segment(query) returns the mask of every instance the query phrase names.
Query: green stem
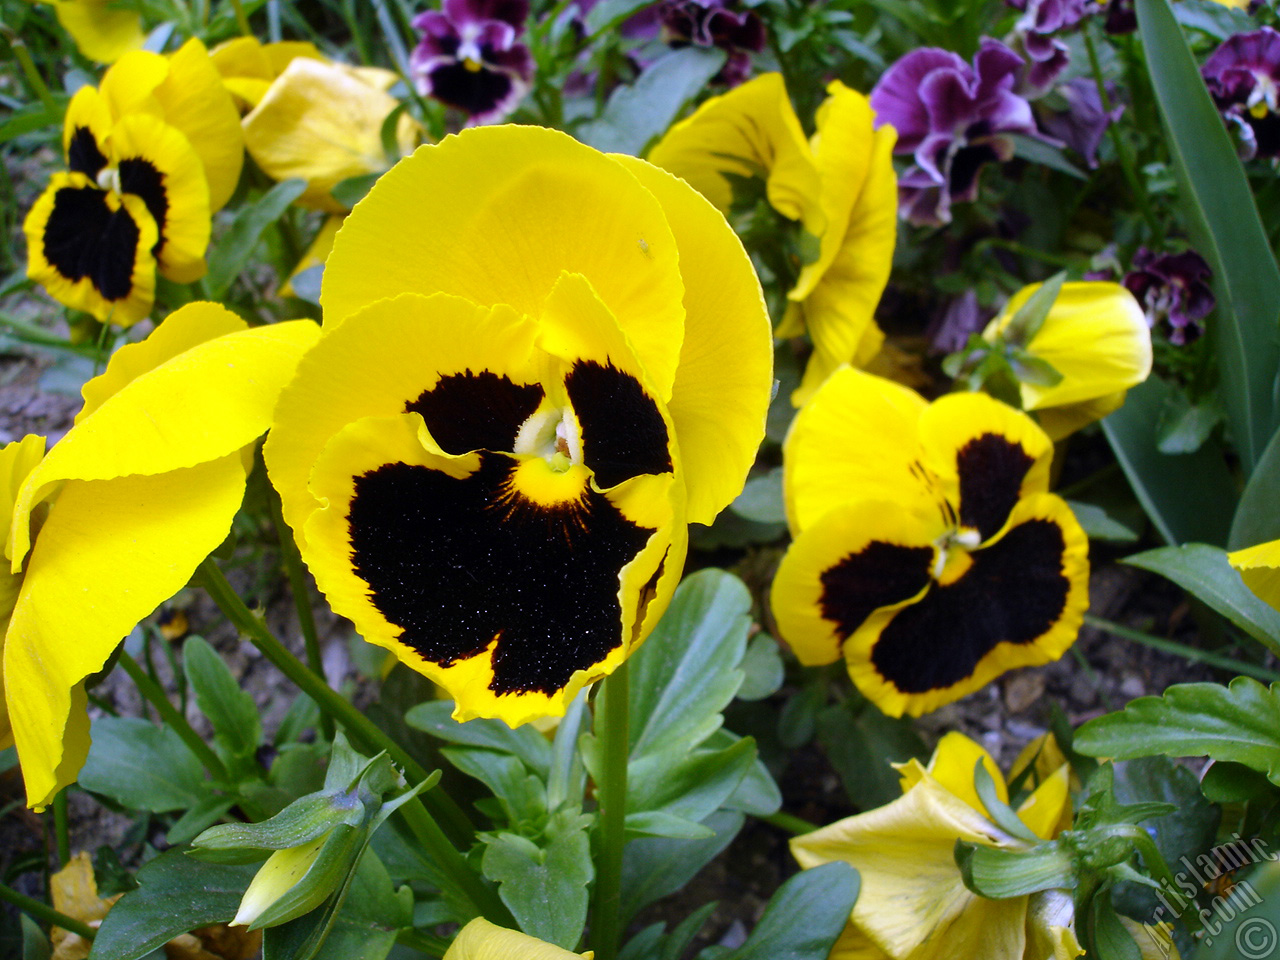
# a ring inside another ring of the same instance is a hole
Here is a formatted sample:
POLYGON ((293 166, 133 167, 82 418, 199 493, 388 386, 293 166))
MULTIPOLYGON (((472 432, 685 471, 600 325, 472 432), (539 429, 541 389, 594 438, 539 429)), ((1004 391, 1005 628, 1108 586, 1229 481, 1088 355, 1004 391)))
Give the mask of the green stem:
POLYGON ((218 756, 191 726, 186 719, 170 702, 164 692, 137 662, 127 652, 120 650, 119 663, 133 680, 142 696, 156 708, 165 724, 175 732, 202 763, 214 780, 224 783, 230 783, 228 771, 218 756))
POLYGON ((56 104, 28 51, 24 42, 15 35, 8 35, 9 44, 20 64, 24 74, 29 84, 47 113, 55 113, 59 112, 56 104))
POLYGON ((253 36, 253 32, 245 12, 243 8, 241 0, 231 0, 232 5, 238 27, 242 35, 248 37, 253 36))
POLYGON ((82 922, 66 915, 40 901, 22 894, 0 883, 0 899, 8 902, 39 920, 58 926, 91 942, 95 936, 95 930, 82 922))
MULTIPOLYGON (((361 748, 375 752, 386 751, 394 763, 400 766, 411 783, 418 783, 427 778, 428 772, 398 744, 288 651, 243 602, 211 559, 207 559, 197 571, 196 578, 232 623, 255 644, 259 651, 323 711, 330 714, 361 748)), ((484 884, 441 829, 435 818, 442 818, 457 836, 454 842, 470 844, 475 832, 460 809, 437 787, 401 809, 406 820, 428 855, 478 912, 494 922, 514 927, 515 921, 492 889, 484 884)))
POLYGON ((396 943, 430 956, 438 958, 442 957, 449 946, 449 941, 442 938, 420 932, 412 928, 399 931, 396 938, 396 943))
POLYGON ((1235 672, 1249 675, 1266 682, 1280 681, 1280 673, 1266 668, 1141 632, 1092 615, 1086 615, 1083 620, 1086 625, 1161 651, 1181 656, 1187 659, 1235 672))
POLYGON ((757 817, 763 821, 795 835, 801 835, 813 832, 819 829, 818 825, 783 811, 779 811, 773 814, 757 817))
POLYGON ((57 853, 59 864, 63 867, 71 860, 69 831, 67 787, 55 794, 53 807, 57 853))
POLYGON ((596 735, 601 743, 601 776, 596 785, 596 795, 599 807, 598 821, 599 837, 591 930, 596 960, 616 960, 622 933, 621 898, 621 874, 625 841, 625 816, 629 751, 629 667, 625 661, 602 684, 596 703, 596 735))
MULTIPOLYGON (((269 496, 272 512, 272 520, 275 525, 286 572, 294 599, 300 626, 304 639, 308 666, 318 677, 324 677, 322 658, 316 623, 311 606, 306 573, 292 532, 283 518, 282 507, 279 497, 272 491, 269 496)), ((326 740, 332 741, 334 736, 334 719, 326 712, 322 711, 320 721, 322 733, 326 740)))

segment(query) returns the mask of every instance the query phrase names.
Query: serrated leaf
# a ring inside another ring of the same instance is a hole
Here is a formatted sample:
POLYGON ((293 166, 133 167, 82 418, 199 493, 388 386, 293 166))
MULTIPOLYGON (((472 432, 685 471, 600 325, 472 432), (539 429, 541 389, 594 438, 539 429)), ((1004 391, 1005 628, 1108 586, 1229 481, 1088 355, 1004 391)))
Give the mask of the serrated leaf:
POLYGON ((1208 605, 1273 652, 1280 655, 1280 613, 1262 600, 1245 585, 1239 574, 1230 564, 1224 551, 1210 545, 1193 543, 1178 547, 1159 548, 1126 558, 1126 563, 1157 573, 1171 580, 1208 605))
POLYGON ((1280 784, 1280 686, 1267 687, 1250 678, 1238 677, 1227 686, 1210 683, 1181 684, 1168 688, 1163 696, 1139 698, 1130 702, 1123 710, 1090 720, 1077 730, 1074 749, 1089 755, 1128 759, 1157 754, 1178 757, 1207 755, 1215 760, 1238 762, 1265 774, 1272 783, 1280 784))
POLYGON ((761 920, 741 947, 724 956, 721 960, 826 960, 836 939, 844 930, 859 893, 859 875, 853 867, 844 862, 832 862, 798 873, 781 886, 771 899, 761 920))
POLYGON ((87 759, 79 774, 79 783, 82 788, 104 795, 127 807, 155 812, 186 809, 200 803, 209 790, 202 766, 176 733, 167 727, 159 727, 143 719, 106 716, 94 719, 91 728, 92 745, 87 759))
POLYGON ((242 772, 256 767, 253 757, 262 741, 263 731, 260 715, 252 696, 244 691, 223 660, 204 639, 193 635, 183 643, 183 667, 199 708, 209 720, 215 733, 215 742, 225 760, 242 772))
POLYGON ((482 868, 486 877, 498 882, 501 899, 511 910, 524 932, 567 949, 575 948, 585 926, 588 904, 587 887, 594 875, 586 829, 575 829, 558 835, 543 850, 526 838, 504 833, 487 843, 482 860, 482 868))
POLYGON ((290 204, 306 190, 306 182, 298 177, 279 182, 256 201, 241 208, 236 214, 228 231, 213 247, 208 260, 208 272, 205 279, 205 287, 210 300, 221 301, 236 277, 248 262, 263 233, 281 217, 290 204))
POLYGON ((91 960, 138 960, 180 934, 210 924, 227 922, 234 918, 242 896, 256 872, 257 866, 235 866, 204 863, 192 859, 178 848, 161 854, 142 868, 137 875, 139 886, 116 903, 101 924, 90 955, 91 960))

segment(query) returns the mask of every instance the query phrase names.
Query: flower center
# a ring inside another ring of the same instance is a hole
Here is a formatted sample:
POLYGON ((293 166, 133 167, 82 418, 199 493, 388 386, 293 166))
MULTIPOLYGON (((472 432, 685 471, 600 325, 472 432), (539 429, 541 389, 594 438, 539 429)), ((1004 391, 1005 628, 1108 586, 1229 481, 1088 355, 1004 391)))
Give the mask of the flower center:
POLYGON ((97 175, 96 181, 99 187, 104 190, 113 192, 118 195, 123 193, 121 186, 119 167, 107 166, 100 170, 97 175))
POLYGON ((934 544, 938 551, 931 572, 934 579, 942 586, 949 585, 959 579, 972 566, 970 551, 978 546, 981 541, 980 532, 971 528, 958 529, 953 528, 937 539, 934 544))
POLYGON ((1247 99, 1247 107, 1251 116, 1257 119, 1263 118, 1270 112, 1275 112, 1277 108, 1277 87, 1274 81, 1269 75, 1253 71, 1256 86, 1247 99))
POLYGON ((562 473, 569 471, 571 467, 582 463, 581 439, 572 409, 567 406, 563 408, 543 407, 533 413, 520 427, 513 446, 514 454, 541 457, 555 472, 562 473))

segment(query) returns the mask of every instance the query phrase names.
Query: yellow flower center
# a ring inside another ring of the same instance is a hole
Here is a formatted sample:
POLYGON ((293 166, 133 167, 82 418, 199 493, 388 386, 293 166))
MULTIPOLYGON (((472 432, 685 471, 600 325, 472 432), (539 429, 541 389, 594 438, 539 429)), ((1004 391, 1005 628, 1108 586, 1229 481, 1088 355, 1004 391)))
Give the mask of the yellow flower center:
POLYGON ((946 586, 956 581, 968 571, 973 562, 970 552, 981 542, 978 530, 967 529, 952 529, 934 542, 938 551, 931 573, 940 586, 946 586))
POLYGON ((463 60, 463 65, 466 70, 474 73, 482 71, 482 64, 476 60, 469 57, 463 60))

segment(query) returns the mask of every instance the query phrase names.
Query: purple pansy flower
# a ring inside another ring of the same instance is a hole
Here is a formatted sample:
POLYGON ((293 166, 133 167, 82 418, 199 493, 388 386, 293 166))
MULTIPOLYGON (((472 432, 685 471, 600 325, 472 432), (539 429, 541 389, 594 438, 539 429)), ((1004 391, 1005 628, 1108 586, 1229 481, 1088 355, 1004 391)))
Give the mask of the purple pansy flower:
POLYGON ((1141 247, 1132 261, 1132 269, 1121 281, 1142 304, 1149 324, 1153 327, 1164 320, 1170 326, 1169 341, 1180 346, 1197 339, 1204 330, 1200 321, 1215 307, 1215 299, 1208 285, 1212 275, 1209 266, 1199 254, 1189 249, 1177 254, 1155 255, 1141 247))
MULTIPOLYGON (((1090 168, 1097 168, 1097 150, 1109 125, 1119 119, 1125 109, 1124 105, 1117 105, 1109 111, 1104 110, 1097 84, 1092 78, 1078 77, 1058 87, 1056 93, 1066 101, 1067 111, 1041 114, 1039 123, 1045 133, 1061 141, 1078 153, 1090 168)), ((1108 97, 1114 101, 1115 94, 1114 84, 1108 83, 1108 97)))
POLYGON ((1240 135, 1241 151, 1245 158, 1280 156, 1280 116, 1277 112, 1280 99, 1277 87, 1280 82, 1280 33, 1269 27, 1263 27, 1258 30, 1234 35, 1226 40, 1205 62, 1202 72, 1207 86, 1228 123, 1236 128, 1240 135))
POLYGON ((410 68, 417 90, 463 111, 469 115, 468 125, 498 120, 510 113, 528 90, 534 67, 529 49, 518 41, 529 13, 529 0, 444 0, 443 10, 421 13, 412 22, 424 36, 410 58, 410 68))
POLYGON ((1068 46, 1053 35, 1075 26, 1095 5, 1092 0, 1005 0, 1010 5, 1025 12, 1014 27, 1030 62, 1026 83, 1032 90, 1044 90, 1051 86, 1069 62, 1068 46))
POLYGON ((748 77, 751 65, 750 53, 763 51, 766 39, 765 28, 759 16, 750 10, 738 12, 731 8, 736 6, 735 0, 667 0, 657 8, 664 40, 675 48, 692 44, 704 47, 716 47, 727 51, 728 58, 724 66, 711 81, 732 87, 738 85, 748 77))
POLYGON ((897 153, 912 153, 916 163, 900 177, 900 209, 912 224, 942 224, 950 221, 950 203, 975 199, 979 171, 988 160, 1007 161, 1014 153, 1014 143, 1006 134, 1034 134, 1036 130, 1029 102, 1012 91, 1025 62, 1002 42, 984 38, 971 67, 956 54, 939 48, 923 48, 905 55, 886 72, 871 93, 870 101, 879 125, 888 123, 898 130, 897 153))

